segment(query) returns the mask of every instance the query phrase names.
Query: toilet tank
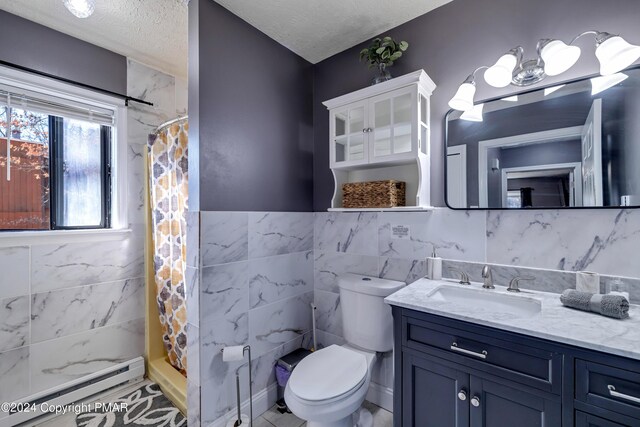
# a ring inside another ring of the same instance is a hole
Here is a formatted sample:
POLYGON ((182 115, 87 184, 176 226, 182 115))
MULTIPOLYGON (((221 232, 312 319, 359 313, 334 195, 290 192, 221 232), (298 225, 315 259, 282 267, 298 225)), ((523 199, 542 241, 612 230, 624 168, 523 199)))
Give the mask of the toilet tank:
POLYGON ((378 352, 386 352, 393 349, 393 321, 391 307, 384 303, 384 298, 405 286, 404 282, 395 281, 348 273, 338 277, 338 283, 340 290, 340 298, 343 321, 343 331, 346 341, 363 349, 378 352))

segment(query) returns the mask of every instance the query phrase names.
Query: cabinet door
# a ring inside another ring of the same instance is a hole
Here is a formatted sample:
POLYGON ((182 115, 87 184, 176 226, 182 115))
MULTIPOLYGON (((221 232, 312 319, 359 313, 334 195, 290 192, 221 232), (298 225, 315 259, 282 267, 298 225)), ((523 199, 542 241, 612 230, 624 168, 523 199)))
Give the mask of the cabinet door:
POLYGON ((386 162, 414 158, 418 151, 417 119, 418 115, 417 88, 409 87, 394 91, 371 98, 369 102, 369 120, 370 126, 369 137, 370 149, 369 153, 370 163, 386 162))
POLYGON ((575 414, 575 427, 630 427, 630 425, 621 424, 611 421, 589 414, 583 412, 577 411, 575 414))
POLYGON ((469 423, 469 376, 465 373, 434 362, 430 360, 405 353, 403 354, 402 427, 467 427, 469 423))
POLYGON ((363 102, 354 103, 331 111, 330 115, 331 125, 330 123, 331 146, 330 150, 331 158, 331 167, 342 167, 359 165, 368 163, 369 159, 367 139, 368 133, 367 103, 363 102))
POLYGON ((508 426, 531 427, 561 426, 561 404, 559 400, 542 397, 516 385, 509 387, 473 376, 471 376, 470 413, 470 427, 501 427, 508 426))

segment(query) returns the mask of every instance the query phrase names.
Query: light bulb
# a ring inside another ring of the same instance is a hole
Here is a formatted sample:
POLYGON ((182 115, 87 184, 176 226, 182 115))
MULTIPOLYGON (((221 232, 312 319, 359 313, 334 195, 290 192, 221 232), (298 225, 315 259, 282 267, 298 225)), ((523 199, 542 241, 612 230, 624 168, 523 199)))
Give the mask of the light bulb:
POLYGON ((631 45, 619 36, 614 36, 604 33, 602 33, 597 36, 603 40, 598 43, 595 54, 600 63, 600 72, 602 76, 611 75, 621 71, 636 61, 640 56, 640 46, 631 45))
POLYGON ((63 0, 65 7, 74 15, 79 18, 86 18, 92 15, 94 11, 95 7, 95 0, 63 0))
POLYGON ((467 81, 465 81, 458 89, 454 97, 450 100, 448 105, 454 110, 465 111, 469 110, 473 108, 473 101, 476 90, 475 83, 467 81))
POLYGON ((460 117, 461 120, 476 122, 483 122, 483 111, 484 103, 480 104, 474 105, 472 109, 463 112, 463 113, 460 117))
POLYGON ((515 55, 511 53, 507 53, 499 58, 496 63, 485 71, 484 76, 485 81, 490 85, 494 87, 500 88, 508 86, 511 82, 513 77, 513 71, 517 63, 517 59, 515 55))
POLYGON ((621 73, 615 73, 617 74, 596 77, 591 79, 592 86, 592 90, 591 92, 592 96, 602 92, 620 83, 628 78, 628 75, 621 73))
POLYGON ((581 49, 576 46, 570 46, 559 40, 550 40, 541 50, 540 55, 544 63, 544 71, 549 76, 556 76, 570 69, 578 60, 581 54, 581 49))

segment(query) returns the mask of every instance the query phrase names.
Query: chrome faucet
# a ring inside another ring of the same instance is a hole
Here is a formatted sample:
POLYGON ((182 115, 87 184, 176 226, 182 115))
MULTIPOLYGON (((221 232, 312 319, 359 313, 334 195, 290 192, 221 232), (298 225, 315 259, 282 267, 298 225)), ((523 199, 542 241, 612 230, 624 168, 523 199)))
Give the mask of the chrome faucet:
POLYGON ((483 287, 483 288, 488 289, 494 289, 495 287, 493 284, 492 274, 489 266, 485 265, 482 270, 482 276, 484 280, 483 287))
POLYGON ((535 277, 531 276, 525 276, 521 277, 515 277, 510 281, 509 286, 506 290, 513 292, 520 292, 519 286, 519 282, 522 281, 531 281, 535 280, 535 277))

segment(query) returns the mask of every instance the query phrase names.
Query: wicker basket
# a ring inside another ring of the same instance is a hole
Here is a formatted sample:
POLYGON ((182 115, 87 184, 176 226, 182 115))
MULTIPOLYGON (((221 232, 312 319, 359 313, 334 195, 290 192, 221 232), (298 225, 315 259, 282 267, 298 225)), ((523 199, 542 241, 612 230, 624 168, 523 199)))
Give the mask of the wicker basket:
POLYGON ((406 202, 405 196, 406 182, 391 180, 384 181, 361 182, 353 183, 347 183, 342 185, 343 197, 343 208, 388 208, 401 206, 405 206, 406 202))

